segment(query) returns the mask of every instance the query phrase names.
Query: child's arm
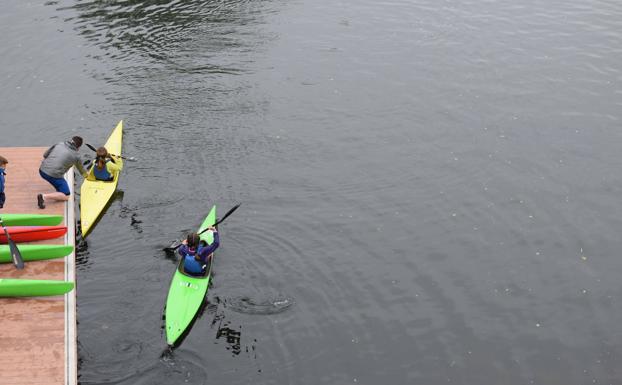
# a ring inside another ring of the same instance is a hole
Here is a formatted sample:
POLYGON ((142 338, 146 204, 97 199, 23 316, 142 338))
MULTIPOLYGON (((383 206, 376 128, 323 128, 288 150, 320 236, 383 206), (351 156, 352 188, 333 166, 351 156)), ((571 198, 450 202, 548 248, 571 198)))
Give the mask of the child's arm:
POLYGON ((107 162, 106 166, 109 173, 118 172, 122 170, 123 166, 123 161, 122 159, 118 157, 113 157, 114 163, 111 161, 112 162, 107 162))

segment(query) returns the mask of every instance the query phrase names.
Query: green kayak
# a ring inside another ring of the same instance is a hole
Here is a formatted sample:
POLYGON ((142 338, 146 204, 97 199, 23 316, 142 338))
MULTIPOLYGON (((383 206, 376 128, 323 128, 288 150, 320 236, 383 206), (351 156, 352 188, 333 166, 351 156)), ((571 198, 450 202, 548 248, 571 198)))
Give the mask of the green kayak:
MULTIPOLYGON (((196 315, 206 295, 210 280, 212 261, 206 269, 206 274, 200 277, 187 275, 183 270, 183 259, 180 258, 180 262, 174 274, 169 290, 166 304, 165 315, 165 320, 167 343, 172 346, 179 338, 190 324, 196 315)), ((197 231, 200 232, 210 226, 214 225, 216 221, 216 207, 215 204, 197 231)), ((213 241, 213 235, 211 231, 207 231, 200 235, 200 239, 210 245, 213 241)))
POLYGON ((63 215, 50 215, 28 214, 2 214, 0 217, 6 226, 55 226, 60 224, 63 220, 63 215))
MULTIPOLYGON (((63 257, 70 254, 74 249, 72 245, 54 245, 32 244, 18 244, 17 247, 24 261, 32 261, 52 259, 63 257)), ((9 245, 0 245, 0 263, 11 263, 12 261, 9 245)))
POLYGON ((21 297, 44 296, 62 295, 70 291, 74 288, 74 283, 72 282, 52 280, 39 280, 17 279, 0 279, 0 297, 21 297))

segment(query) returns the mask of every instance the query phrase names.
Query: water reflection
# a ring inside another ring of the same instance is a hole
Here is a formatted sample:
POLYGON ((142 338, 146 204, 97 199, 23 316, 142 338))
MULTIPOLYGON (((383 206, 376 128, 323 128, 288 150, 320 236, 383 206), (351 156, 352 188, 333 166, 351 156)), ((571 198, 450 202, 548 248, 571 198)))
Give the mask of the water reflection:
POLYGON ((235 328, 229 327, 231 322, 223 322, 221 321, 218 328, 216 338, 217 340, 224 339, 228 345, 226 349, 231 351, 233 355, 239 355, 241 351, 241 347, 240 343, 241 337, 241 330, 235 330, 235 328))
MULTIPOLYGON (((242 345, 242 325, 235 326, 232 321, 226 319, 225 311, 216 312, 218 306, 214 304, 214 309, 215 315, 211 325, 212 327, 217 326, 216 343, 220 340, 224 341, 226 344, 225 349, 231 352, 233 356, 239 356, 243 351, 247 357, 257 359, 256 351, 257 339, 253 339, 250 343, 247 342, 242 345)), ((222 303, 220 298, 216 297, 216 303, 218 304, 222 303)))
MULTIPOLYGON (((152 204, 155 196, 160 201, 178 202, 180 192, 166 187, 165 179, 175 184, 175 175, 161 173, 162 156, 178 149, 178 143, 184 143, 185 152, 192 155, 192 160, 182 156, 166 157, 166 166, 176 172, 180 178, 196 177, 214 157, 237 159, 249 151, 262 151, 258 147, 266 141, 240 133, 250 123, 254 130, 268 103, 262 95, 255 95, 252 75, 255 69, 254 61, 275 37, 263 28, 267 17, 273 13, 270 2, 229 1, 94 1, 76 2, 67 0, 56 4, 48 3, 85 42, 85 73, 101 82, 102 86, 98 91, 113 105, 103 111, 94 111, 93 120, 98 120, 98 114, 114 114, 127 121, 124 140, 127 151, 140 157, 140 161, 128 166, 126 186, 132 183, 141 187, 132 193, 140 199, 135 206, 142 207, 146 201, 152 204)), ((150 222, 144 220, 148 213, 141 211, 136 219, 145 223, 132 222, 137 233, 146 232, 150 222)), ((204 186, 196 186, 193 196, 208 196, 204 186)))
MULTIPOLYGON (((88 256, 89 258, 88 242, 81 232, 80 220, 78 220, 76 224, 76 267, 80 270, 89 266, 88 256)), ((124 194, 124 190, 116 190, 102 211, 101 215, 96 219, 91 228, 89 234, 96 229, 98 223, 105 217, 108 210, 114 202, 118 202, 122 205, 124 194)), ((79 193, 76 193, 76 199, 79 200, 79 193)), ((79 219, 79 212, 75 214, 79 219)))
POLYGON ((245 29, 262 21, 254 11, 255 3, 247 1, 152 1, 127 0, 125 1, 87 1, 58 7, 59 11, 76 11, 78 16, 67 16, 64 21, 74 24, 76 31, 87 40, 101 49, 102 55, 115 60, 131 61, 142 60, 135 65, 142 66, 148 63, 162 63, 175 67, 179 72, 198 73, 221 73, 234 74, 244 71, 234 59, 227 63, 219 62, 218 53, 224 51, 229 52, 246 49, 255 42, 249 38, 248 33, 235 33, 237 29, 245 29))

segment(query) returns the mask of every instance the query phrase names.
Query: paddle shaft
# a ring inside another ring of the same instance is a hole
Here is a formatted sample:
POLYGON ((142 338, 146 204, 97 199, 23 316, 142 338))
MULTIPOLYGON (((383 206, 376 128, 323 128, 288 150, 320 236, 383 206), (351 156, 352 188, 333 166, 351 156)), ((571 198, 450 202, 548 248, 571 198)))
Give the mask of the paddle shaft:
MULTIPOLYGON (((122 159, 131 161, 135 161, 136 159, 132 157, 128 158, 123 156, 112 154, 108 154, 111 155, 115 157, 118 157, 122 159)), ((85 143, 87 147, 89 147, 92 151, 97 152, 97 149, 93 146, 87 143, 85 143)), ((112 160, 113 162, 115 161, 113 160, 112 160)))
MULTIPOLYGON (((222 222, 238 208, 241 204, 237 204, 232 208, 220 219, 215 222, 211 227, 215 227, 222 222)), ((198 233, 198 235, 199 235, 203 233, 209 229, 209 227, 198 233)))
POLYGON ((14 264, 17 269, 24 269, 24 262, 22 257, 15 243, 11 239, 8 231, 0 216, 0 224, 4 231, 10 251, 14 264))
MULTIPOLYGON (((218 220, 212 225, 198 233, 198 235, 202 234, 208 230, 212 227, 216 227, 217 225, 221 223, 238 208, 240 207, 241 203, 240 203, 231 208, 222 218, 218 220)), ((178 249, 182 245, 180 242, 180 244, 173 247, 166 248, 165 250, 171 250, 173 251, 178 249)))

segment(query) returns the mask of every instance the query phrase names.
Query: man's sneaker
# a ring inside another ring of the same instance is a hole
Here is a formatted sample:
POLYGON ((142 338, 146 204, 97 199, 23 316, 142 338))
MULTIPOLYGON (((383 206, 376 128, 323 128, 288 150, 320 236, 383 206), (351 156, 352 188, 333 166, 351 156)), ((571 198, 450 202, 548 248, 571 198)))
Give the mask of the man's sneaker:
POLYGON ((44 199, 42 194, 38 194, 37 196, 37 200, 38 206, 40 209, 44 209, 45 207, 44 199))

